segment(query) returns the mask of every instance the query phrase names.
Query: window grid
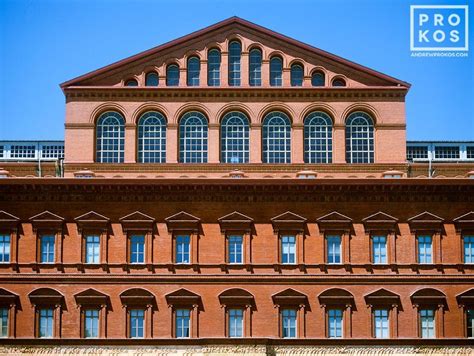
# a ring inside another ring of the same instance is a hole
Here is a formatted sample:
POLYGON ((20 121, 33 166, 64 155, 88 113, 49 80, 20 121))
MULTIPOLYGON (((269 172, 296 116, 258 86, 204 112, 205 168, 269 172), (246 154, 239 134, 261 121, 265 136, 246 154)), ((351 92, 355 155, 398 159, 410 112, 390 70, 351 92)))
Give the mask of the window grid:
POLYGON ((436 146, 435 149, 435 159, 459 159, 460 157, 460 153, 459 146, 436 146))
POLYGON ((327 263, 330 264, 337 264, 341 263, 341 237, 339 236, 327 236, 327 263))
POLYGON ((219 50, 217 49, 211 49, 208 53, 208 86, 219 86, 220 84, 220 74, 221 58, 221 54, 219 50))
POLYGON ((188 112, 182 116, 180 123, 180 163, 207 163, 208 147, 208 129, 207 120, 204 115, 199 112, 188 112))
POLYGON ((145 311, 142 309, 132 309, 129 311, 130 319, 130 335, 129 333, 130 338, 143 338, 144 336, 144 323, 145 311))
POLYGON ((296 237, 294 236, 281 236, 281 263, 286 264, 292 264, 296 263, 296 237))
POLYGON ((328 312, 328 337, 331 338, 342 338, 343 334, 342 335, 343 325, 343 311, 340 309, 329 309, 328 312))
POLYGON ((324 112, 311 112, 306 118, 304 122, 304 155, 305 163, 332 163, 332 122, 330 117, 324 112))
POLYGON ((465 236, 463 237, 464 243, 464 263, 473 264, 474 264, 474 236, 465 236))
POLYGON ((466 154, 467 159, 474 159, 474 146, 467 146, 466 149, 466 154))
POLYGON ((311 82, 312 86, 321 87, 325 86, 325 74, 322 72, 317 71, 312 74, 311 82))
POLYGON ((301 86, 303 85, 304 73, 303 68, 300 64, 296 64, 291 66, 291 70, 290 75, 291 86, 301 86))
POLYGON ((430 236, 419 236, 418 239, 418 263, 423 264, 428 264, 432 263, 432 237, 430 236))
POLYGON ((262 55, 262 52, 258 49, 253 49, 250 51, 249 58, 249 85, 252 86, 261 86, 262 83, 261 78, 262 55))
POLYGON ((190 336, 190 310, 188 309, 178 309, 175 311, 176 325, 176 330, 175 330, 177 339, 178 338, 189 338, 190 336))
POLYGON ((0 235, 0 263, 6 263, 10 262, 11 244, 11 239, 10 235, 0 235))
POLYGON ((49 338, 53 337, 53 324, 54 320, 53 313, 53 309, 40 309, 39 314, 39 337, 42 338, 49 338))
POLYGON ((344 79, 340 78, 337 78, 333 80, 332 85, 334 87, 345 87, 346 85, 346 81, 344 79))
POLYGON ((407 146, 407 159, 409 160, 424 159, 428 159, 428 147, 426 146, 407 146))
POLYGON ((435 311, 431 309, 421 309, 419 313, 420 313, 420 321, 421 337, 424 338, 434 338, 435 336, 435 311))
POLYGON ((0 158, 3 158, 4 156, 4 151, 5 153, 4 149, 4 146, 2 145, 0 145, 0 158))
POLYGON ((229 112, 223 117, 221 127, 221 154, 223 163, 249 163, 249 121, 246 115, 240 112, 229 112))
POLYGON ((181 263, 183 264, 190 263, 190 236, 188 235, 178 235, 176 238, 176 263, 181 263))
POLYGON ((166 163, 166 119, 160 112, 146 112, 140 118, 138 124, 138 161, 141 163, 166 163))
POLYGON ((297 312, 295 309, 283 309, 281 313, 282 313, 282 334, 283 338, 296 338, 297 312))
POLYGON ((236 41, 232 41, 229 46, 229 66, 228 71, 229 79, 228 77, 229 82, 229 86, 240 86, 241 78, 241 44, 236 41))
POLYGON ((170 64, 172 65, 168 65, 166 73, 166 85, 169 86, 178 86, 179 84, 179 80, 180 76, 179 67, 175 64, 170 64))
POLYGON ((145 258, 145 236, 141 235, 134 235, 130 237, 130 263, 144 263, 145 261, 144 256, 145 258))
POLYGON ((200 61, 198 57, 191 57, 188 59, 187 66, 187 85, 190 86, 199 86, 200 72, 200 61))
POLYGON ((385 236, 374 236, 372 237, 372 241, 373 263, 376 264, 386 264, 387 262, 387 237, 385 236))
POLYGON ((275 111, 266 115, 263 124, 263 163, 291 163, 291 125, 289 117, 285 114, 281 112, 275 111))
POLYGON ((279 57, 272 57, 270 61, 270 85, 273 86, 282 86, 282 76, 283 66, 282 59, 279 57))
POLYGON ((13 158, 35 158, 36 156, 36 146, 34 145, 14 145, 10 146, 10 157, 13 158))
POLYGON ((86 263, 95 264, 101 263, 100 262, 100 236, 87 236, 86 239, 86 263))
POLYGON ((41 158, 64 158, 64 145, 42 145, 41 148, 41 158))
POLYGON ((114 112, 106 112, 101 115, 98 120, 97 125, 96 152, 96 161, 100 163, 120 163, 124 162, 124 126, 125 121, 121 114, 114 112))
POLYGON ((138 85, 138 81, 135 79, 130 79, 126 81, 125 86, 130 87, 137 87, 138 85))
POLYGON ((374 163, 374 130, 372 118, 367 114, 363 112, 355 112, 350 114, 346 122, 346 163, 374 163))
POLYGON ((84 313, 84 337, 87 338, 98 338, 99 336, 98 330, 99 326, 99 310, 95 309, 86 309, 84 313))
POLYGON ((157 73, 153 71, 147 73, 145 79, 145 86, 158 86, 159 84, 159 78, 157 73))
POLYGON ((389 338, 389 311, 385 309, 375 309, 374 312, 374 332, 375 338, 389 338))
POLYGON ((8 312, 9 310, 6 308, 0 308, 0 338, 5 338, 9 336, 8 333, 8 321, 9 323, 8 312))
POLYGON ((228 249, 229 263, 235 264, 239 264, 243 263, 243 237, 241 236, 233 235, 228 237, 228 249))
POLYGON ((243 310, 241 309, 229 309, 229 337, 234 338, 243 337, 243 310))
POLYGON ((43 236, 40 238, 41 254, 41 258, 40 262, 43 263, 54 263, 55 247, 55 236, 43 236))

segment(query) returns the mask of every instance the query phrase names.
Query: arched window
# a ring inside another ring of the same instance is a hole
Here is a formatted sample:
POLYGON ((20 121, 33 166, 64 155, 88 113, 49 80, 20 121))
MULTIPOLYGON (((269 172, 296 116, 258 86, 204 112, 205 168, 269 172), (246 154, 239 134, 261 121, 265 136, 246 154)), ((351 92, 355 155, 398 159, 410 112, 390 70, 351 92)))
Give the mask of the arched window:
POLYGON ((281 58, 279 57, 272 57, 270 61, 270 85, 273 86, 282 86, 282 77, 283 63, 281 58))
POLYGON ((208 143, 208 125, 206 117, 200 112, 193 111, 185 113, 181 118, 180 123, 180 136, 179 155, 181 163, 207 163, 208 143))
POLYGON ((267 114, 264 119, 263 124, 263 163, 291 163, 291 123, 289 117, 285 114, 279 111, 275 111, 267 114))
POLYGON ((303 84, 303 78, 304 74, 303 73, 303 69, 302 65, 298 64, 293 64, 291 67, 291 86, 302 86, 303 84))
POLYGON ((241 46, 240 42, 236 41, 232 41, 229 45, 229 64, 228 71, 229 79, 228 77, 229 82, 229 86, 240 86, 241 70, 241 46))
POLYGON ((138 86, 138 83, 136 79, 128 79, 125 84, 125 86, 131 87, 135 87, 138 86))
POLYGON ((324 112, 313 112, 307 115, 304 121, 304 159, 305 163, 332 163, 332 122, 330 117, 324 112))
POLYGON ((374 133, 373 120, 366 112, 354 112, 347 117, 346 124, 346 163, 374 163, 374 133))
POLYGON ((145 81, 145 85, 148 86, 158 86, 159 80, 158 75, 155 71, 151 71, 146 74, 145 81))
POLYGON ((222 163, 248 163, 249 159, 249 121, 246 115, 240 112, 229 112, 223 117, 221 125, 221 157, 222 163))
POLYGON ((96 161, 100 163, 119 163, 124 162, 124 131, 125 121, 123 117, 120 113, 111 111, 101 114, 97 122, 96 131, 96 161))
POLYGON ((164 116, 160 113, 151 111, 143 114, 138 121, 138 163, 166 163, 166 121, 164 116))
POLYGON ((198 57, 192 57, 188 58, 187 65, 187 85, 190 86, 199 86, 200 68, 200 61, 198 57))
POLYGON ((208 53, 208 86, 219 86, 220 84, 220 72, 221 58, 221 54, 219 50, 217 49, 211 49, 208 53))
POLYGON ((311 82, 312 86, 325 86, 325 75, 323 72, 319 71, 315 71, 312 75, 311 82))
POLYGON ((335 78, 334 80, 333 78, 332 85, 334 87, 345 87, 346 85, 346 81, 342 78, 335 78))
POLYGON ((261 75, 262 57, 262 53, 260 49, 252 49, 249 54, 249 85, 252 86, 261 86, 261 75))
POLYGON ((178 65, 174 64, 170 64, 167 68, 166 79, 166 85, 169 86, 178 86, 179 84, 179 80, 180 74, 178 65))

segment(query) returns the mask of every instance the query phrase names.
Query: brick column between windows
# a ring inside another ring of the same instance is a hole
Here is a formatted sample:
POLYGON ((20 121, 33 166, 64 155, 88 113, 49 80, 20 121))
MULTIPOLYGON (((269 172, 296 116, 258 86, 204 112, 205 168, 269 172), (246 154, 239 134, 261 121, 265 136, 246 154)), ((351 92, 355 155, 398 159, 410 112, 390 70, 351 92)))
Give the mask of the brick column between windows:
POLYGON ((179 71, 179 87, 186 87, 187 85, 187 68, 181 68, 180 66, 179 71))
POLYGON ((270 75, 269 60, 262 60, 261 73, 262 88, 263 87, 268 87, 270 82, 270 78, 269 77, 270 75))
POLYGON ((125 131, 124 162, 127 163, 136 163, 136 155, 137 153, 136 148, 137 144, 136 137, 136 126, 135 124, 127 123, 125 126, 125 131))
POLYGON ((250 145, 249 143, 250 151, 250 155, 249 159, 250 163, 262 163, 262 128, 260 123, 252 123, 250 126, 250 145))
POLYGON ((249 53, 247 52, 242 52, 241 55, 241 86, 245 87, 249 86, 249 53))
POLYGON ((221 69, 220 86, 223 87, 228 87, 228 52, 224 51, 222 51, 221 54, 221 69))
POLYGON ((207 87, 208 85, 208 61, 206 60, 201 60, 200 63, 200 72, 199 83, 201 87, 207 87))
POLYGON ((344 125, 340 125, 336 124, 335 126, 334 124, 333 141, 333 163, 346 163, 345 156, 345 130, 344 125))
POLYGON ((282 75, 282 85, 285 87, 289 87, 291 86, 290 79, 290 68, 283 68, 282 75))
POLYGON ((178 124, 172 123, 167 124, 166 137, 166 163, 178 163, 178 154, 179 156, 178 149, 179 145, 178 134, 178 124))
POLYGON ((209 126, 208 150, 208 163, 219 163, 219 155, 220 151, 219 138, 219 124, 217 123, 210 123, 209 126))
POLYGON ((293 124, 292 130, 291 145, 291 163, 302 163, 304 162, 303 151, 304 150, 303 145, 303 125, 298 123, 299 124, 293 124))

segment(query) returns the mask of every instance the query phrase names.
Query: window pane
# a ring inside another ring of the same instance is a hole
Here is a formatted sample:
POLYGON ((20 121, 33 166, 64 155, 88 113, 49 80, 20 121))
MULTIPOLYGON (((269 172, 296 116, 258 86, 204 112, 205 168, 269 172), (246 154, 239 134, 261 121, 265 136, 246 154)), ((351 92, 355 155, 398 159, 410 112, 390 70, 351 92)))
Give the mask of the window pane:
POLYGON ((8 337, 8 312, 9 310, 6 308, 0 308, 0 337, 3 338, 8 337))
POLYGON ((342 338, 343 316, 343 311, 339 309, 329 309, 328 312, 328 332, 329 338, 342 338))
POLYGON ((150 72, 146 74, 145 83, 146 86, 158 86, 159 81, 158 74, 155 72, 150 72))
POLYGON ((282 74, 283 66, 282 59, 279 57, 273 57, 270 61, 270 85, 273 86, 282 86, 282 74))
POLYGON ((354 112, 347 117, 346 124, 346 163, 374 163, 374 130, 372 118, 367 114, 363 112, 354 112))
POLYGON ((100 263, 100 237, 98 236, 87 236, 86 239, 86 263, 89 263, 96 264, 100 263))
POLYGON ((389 338, 389 321, 388 317, 389 313, 388 310, 382 309, 375 309, 374 312, 374 319, 375 337, 378 338, 389 338))
POLYGON ((428 264, 432 263, 432 237, 430 236, 419 236, 418 239, 418 263, 424 264, 428 264))
POLYGON ((467 329, 467 337, 472 338, 474 338, 474 309, 469 309, 466 311, 467 323, 466 322, 467 329))
POLYGON ((297 64, 291 66, 291 86, 302 86, 303 84, 304 75, 304 71, 302 66, 297 64))
POLYGON ((325 77, 324 73, 320 72, 314 72, 312 76, 311 82, 312 86, 325 86, 325 77))
POLYGON ((41 250, 41 258, 40 262, 43 263, 54 263, 55 243, 55 236, 41 236, 40 240, 41 250))
POLYGON ((144 336, 144 319, 145 311, 141 309, 131 309, 129 313, 130 319, 130 338, 143 338, 144 336))
POLYGON ((304 153, 305 163, 332 163, 332 120, 325 112, 312 112, 305 118, 304 125, 304 153))
POLYGON ((96 154, 96 161, 100 163, 120 163, 124 162, 124 133, 125 121, 121 114, 114 112, 106 112, 101 115, 97 121, 96 154))
POLYGON ((253 49, 250 51, 249 58, 249 82, 250 86, 261 86, 261 74, 262 56, 262 52, 258 49, 253 49))
POLYGON ((53 336, 53 309, 40 309, 39 312, 39 337, 42 338, 48 338, 53 336))
POLYGON ((373 236, 372 239, 372 243, 373 263, 376 264, 386 264, 387 262, 387 240, 386 236, 373 236))
POLYGON ((199 112, 188 112, 181 117, 180 124, 180 163, 207 163, 208 147, 208 125, 206 117, 199 112))
POLYGON ((229 337, 243 337, 243 310, 241 309, 229 309, 228 314, 229 312, 229 337))
POLYGON ((180 78, 179 68, 177 65, 173 64, 172 65, 168 65, 167 70, 166 81, 166 85, 169 86, 178 86, 179 84, 179 76, 180 78))
POLYGON ((292 264, 296 263, 296 237, 294 236, 282 236, 281 239, 281 256, 282 260, 281 263, 286 264, 292 264))
POLYGON ((243 262, 243 237, 241 236, 229 236, 228 240, 228 244, 229 252, 228 250, 229 259, 229 263, 234 263, 239 264, 243 262))
POLYGON ((296 333, 297 311, 293 309, 283 309, 281 313, 282 313, 282 324, 283 338, 296 338, 296 333))
POLYGON ((327 236, 327 256, 328 260, 327 263, 332 264, 336 264, 341 263, 341 237, 339 236, 327 236))
POLYGON ((84 312, 85 316, 84 317, 84 337, 87 338, 95 338, 99 337, 98 329, 99 327, 99 310, 95 309, 86 309, 84 312))
POLYGON ((200 61, 198 57, 191 57, 188 59, 187 78, 187 85, 190 86, 199 86, 200 68, 200 61))
POLYGON ((289 117, 285 114, 281 112, 275 111, 276 112, 271 112, 265 116, 263 123, 263 130, 262 134, 263 142, 263 163, 291 163, 291 125, 289 117))
POLYGON ((463 237, 464 243, 464 263, 474 263, 474 236, 465 236, 463 237))
POLYGON ((424 338, 434 338, 435 336, 435 314, 434 310, 428 309, 421 309, 419 313, 420 313, 420 319, 421 337, 424 338))
POLYGON ((176 238, 176 263, 190 263, 190 236, 188 235, 178 235, 176 238))
POLYGON ((6 263, 10 262, 10 235, 0 235, 0 263, 6 263))
POLYGON ((246 115, 240 112, 230 112, 223 116, 221 127, 221 161, 224 163, 249 163, 249 121, 246 115))
POLYGON ((130 237, 130 262, 133 263, 144 263, 145 243, 145 237, 141 235, 135 235, 130 237))
POLYGON ((190 310, 188 309, 177 309, 175 312, 175 318, 176 318, 175 322, 176 328, 175 332, 177 338, 186 338, 190 337, 190 310))
POLYGON ((213 49, 208 52, 208 86, 219 86, 220 84, 220 71, 221 59, 221 55, 220 51, 216 49, 213 49))
POLYGON ((166 119, 160 112, 145 112, 140 118, 138 122, 138 161, 141 163, 166 163, 166 119))
POLYGON ((229 86, 240 86, 241 68, 241 44, 236 41, 232 41, 229 46, 229 65, 228 69, 229 81, 229 86))

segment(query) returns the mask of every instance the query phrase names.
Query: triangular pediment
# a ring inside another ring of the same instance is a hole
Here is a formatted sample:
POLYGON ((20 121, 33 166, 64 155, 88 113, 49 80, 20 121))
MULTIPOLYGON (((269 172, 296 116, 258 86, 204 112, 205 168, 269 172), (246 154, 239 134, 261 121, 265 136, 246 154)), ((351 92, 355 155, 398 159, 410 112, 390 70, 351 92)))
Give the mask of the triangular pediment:
POLYGON ((457 229, 460 230, 474 230, 474 211, 471 211, 458 217, 454 219, 453 220, 457 229))
POLYGON ((381 211, 378 212, 373 214, 361 220, 364 222, 367 223, 394 223, 398 222, 398 219, 392 216, 381 211))
POLYGON ((238 230, 243 231, 250 232, 252 227, 253 222, 252 218, 237 211, 235 211, 219 218, 218 219, 221 229, 221 231, 225 233, 226 231, 231 230, 237 231, 238 230))
POLYGON ((390 297, 394 298, 399 296, 398 294, 394 293, 383 288, 381 288, 371 293, 366 295, 366 297, 371 298, 390 297))
POLYGON ((273 222, 306 222, 307 219, 297 214, 290 211, 288 211, 271 218, 272 223, 273 222))
POLYGON ((118 220, 121 224, 124 231, 135 230, 141 230, 152 231, 154 226, 155 219, 152 217, 139 211, 136 211, 132 213, 122 217, 118 220))
POLYGON ((179 305, 186 306, 197 305, 202 306, 201 299, 199 295, 188 290, 183 288, 180 289, 166 295, 165 298, 168 305, 178 306, 179 305))
POLYGON ((9 213, 2 210, 0 212, 0 227, 3 228, 13 228, 17 226, 20 220, 19 218, 9 213))
POLYGON ((351 230, 352 223, 352 219, 349 217, 336 211, 330 213, 322 216, 316 219, 319 229, 323 232, 329 230, 338 230, 342 231, 347 232, 351 230))
POLYGON ((325 215, 318 218, 317 219, 318 222, 335 222, 348 223, 352 222, 352 219, 347 216, 340 213, 336 211, 334 211, 330 213, 325 215))
POLYGON ((301 304, 307 305, 309 304, 307 295, 300 292, 291 288, 289 288, 273 295, 272 296, 272 300, 275 305, 303 305, 301 304))
POLYGON ((94 211, 89 212, 79 216, 74 219, 77 222, 87 223, 92 222, 107 222, 111 219, 94 211))
POLYGON ((178 230, 189 230, 195 232, 199 231, 200 222, 199 218, 188 213, 183 211, 180 212, 166 218, 165 219, 167 226, 169 231, 178 230))
POLYGON ((150 216, 139 211, 134 212, 120 218, 119 219, 120 222, 154 222, 155 220, 154 218, 150 216))
POLYGON ((426 211, 412 217, 407 220, 410 222, 435 222, 440 223, 444 221, 444 219, 438 216, 427 211, 426 211))
POLYGON ((49 222, 47 221, 56 222, 60 222, 64 221, 64 218, 60 216, 49 211, 44 211, 40 213, 29 218, 30 221, 35 222, 49 222))
POLYGON ((408 222, 412 231, 423 230, 440 231, 444 219, 432 213, 426 211, 412 217, 408 219, 408 222))
POLYGON ((272 218, 271 217, 271 221, 275 232, 283 231, 287 231, 304 232, 306 224, 307 219, 297 214, 290 211, 287 211, 272 218))
POLYGON ((180 212, 166 218, 165 217, 165 221, 170 222, 199 222, 200 220, 199 218, 188 213, 184 211, 182 211, 180 212))
POLYGON ((399 80, 320 49, 288 37, 276 32, 237 17, 232 17, 200 30, 119 61, 61 84, 62 89, 74 86, 106 86, 118 87, 122 86, 124 81, 131 77, 137 77, 150 68, 157 68, 159 75, 163 76, 162 70, 169 62, 175 62, 179 65, 185 67, 186 59, 190 53, 196 53, 203 59, 208 58, 204 55, 211 46, 220 47, 222 52, 227 52, 228 39, 237 38, 246 45, 241 49, 247 53, 252 45, 258 45, 263 47, 263 59, 268 60, 270 54, 277 53, 284 56, 284 67, 288 67, 292 61, 297 61, 308 67, 316 67, 323 68, 328 72, 350 79, 354 86, 380 86, 409 88, 410 84, 399 80))
POLYGON ((237 211, 235 211, 231 213, 226 215, 219 218, 218 219, 219 222, 252 222, 253 220, 252 218, 237 211))

